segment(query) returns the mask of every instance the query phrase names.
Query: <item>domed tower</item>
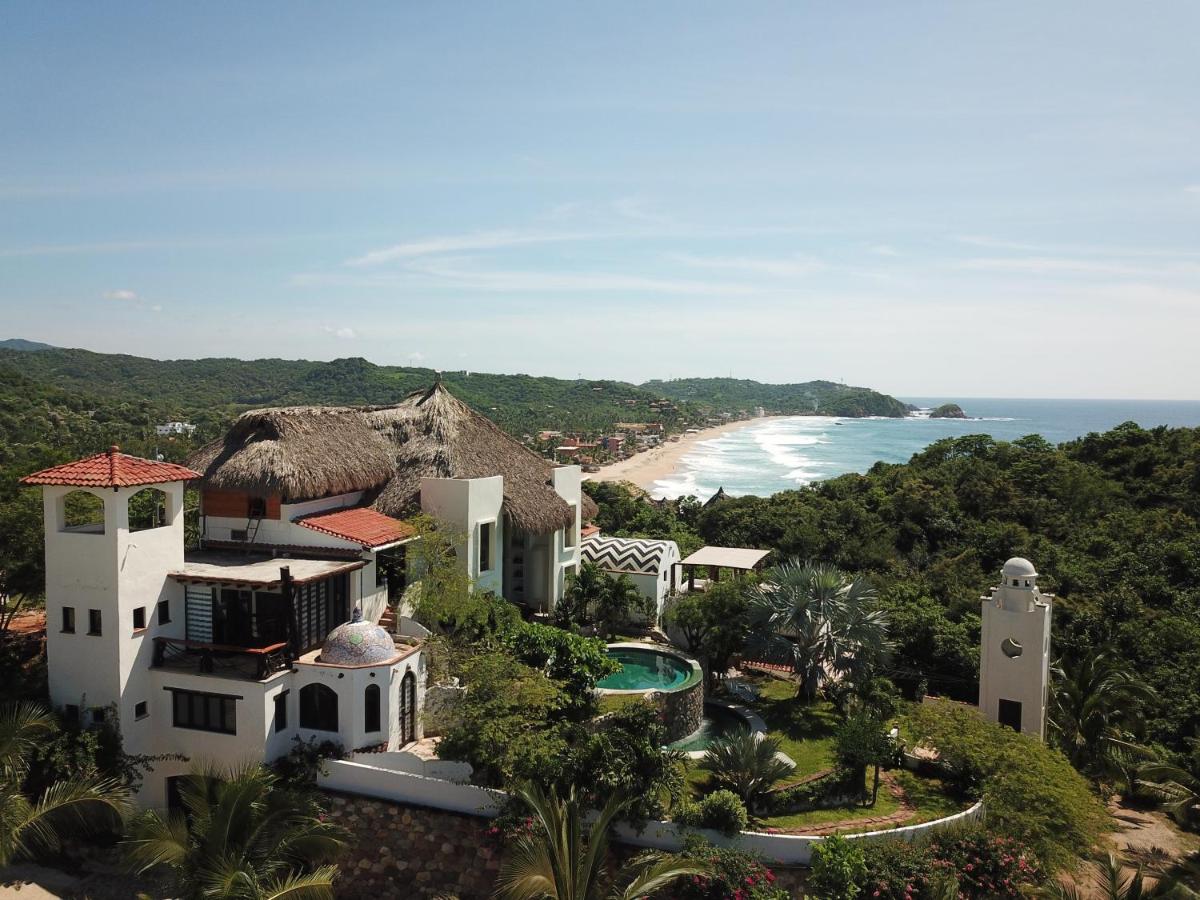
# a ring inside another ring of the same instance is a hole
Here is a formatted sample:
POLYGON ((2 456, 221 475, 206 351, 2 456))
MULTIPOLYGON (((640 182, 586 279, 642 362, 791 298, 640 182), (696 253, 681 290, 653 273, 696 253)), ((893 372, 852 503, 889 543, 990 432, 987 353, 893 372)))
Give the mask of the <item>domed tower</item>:
POLYGON ((1023 558, 1011 558, 1002 567, 1000 585, 991 589, 990 596, 982 598, 982 619, 979 708, 987 719, 1042 738, 1044 733, 1048 695, 1051 618, 1053 595, 1042 593, 1037 586, 1038 573, 1031 562, 1023 558))

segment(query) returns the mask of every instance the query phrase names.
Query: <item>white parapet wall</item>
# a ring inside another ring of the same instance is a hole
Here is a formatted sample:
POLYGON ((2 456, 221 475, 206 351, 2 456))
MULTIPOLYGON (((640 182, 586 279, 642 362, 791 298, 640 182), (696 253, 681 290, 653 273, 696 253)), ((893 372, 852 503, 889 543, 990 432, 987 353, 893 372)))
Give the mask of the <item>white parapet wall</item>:
MULTIPOLYGON (((412 754, 363 754, 354 760, 327 761, 325 771, 318 776, 318 786, 329 790, 491 818, 498 814, 507 797, 503 791, 448 781, 398 770, 416 766, 408 760, 387 759, 412 754), (367 759, 384 756, 374 765, 367 759)), ((731 847, 755 853, 770 863, 782 865, 809 865, 813 847, 827 838, 819 836, 746 832, 729 837, 715 831, 682 827, 670 822, 649 820, 640 830, 626 823, 619 824, 615 830, 618 840, 628 845, 672 852, 681 851, 686 833, 696 830, 716 846, 731 847)), ((849 840, 879 841, 884 840, 918 841, 942 830, 982 821, 986 813, 981 800, 967 810, 945 818, 905 827, 844 835, 849 840)))

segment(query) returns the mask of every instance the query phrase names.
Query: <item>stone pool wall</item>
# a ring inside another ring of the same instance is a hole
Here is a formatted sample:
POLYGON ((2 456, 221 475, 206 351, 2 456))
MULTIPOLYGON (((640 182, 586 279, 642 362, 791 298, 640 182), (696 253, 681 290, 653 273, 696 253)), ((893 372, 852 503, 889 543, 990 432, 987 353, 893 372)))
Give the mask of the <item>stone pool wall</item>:
POLYGON ((704 711, 704 684, 702 679, 692 685, 677 691, 658 693, 652 696, 654 701, 662 711, 667 732, 667 742, 671 743, 683 739, 700 728, 704 711))

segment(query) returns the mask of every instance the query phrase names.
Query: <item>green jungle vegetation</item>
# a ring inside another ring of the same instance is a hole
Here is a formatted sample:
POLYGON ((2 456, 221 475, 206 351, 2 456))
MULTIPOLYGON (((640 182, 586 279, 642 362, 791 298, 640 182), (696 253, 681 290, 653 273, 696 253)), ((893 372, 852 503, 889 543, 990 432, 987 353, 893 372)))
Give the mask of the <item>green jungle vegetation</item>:
POLYGON ((653 380, 641 385, 646 389, 679 402, 690 402, 707 411, 720 411, 726 409, 751 409, 760 405, 769 413, 794 414, 816 414, 852 417, 871 416, 904 417, 910 408, 895 398, 870 389, 821 380, 795 384, 765 384, 750 380, 726 378, 690 378, 665 381, 653 380))
POLYGON ((1105 649, 1154 689, 1123 726, 1131 739, 1184 755, 1200 730, 1200 528, 1200 429, 1143 428, 1128 424, 1055 447, 1036 435, 1005 443, 982 435, 940 440, 904 464, 876 464, 866 475, 851 474, 774 496, 729 498, 703 508, 694 498, 654 505, 619 485, 585 483, 601 507, 597 523, 608 535, 679 536, 690 542, 772 549, 771 563, 793 558, 827 561, 868 577, 878 590, 895 646, 886 673, 910 698, 928 693, 976 702, 981 596, 997 583, 1000 566, 1011 556, 1026 556, 1040 568, 1042 589, 1056 593, 1052 653, 1068 667, 1105 649))

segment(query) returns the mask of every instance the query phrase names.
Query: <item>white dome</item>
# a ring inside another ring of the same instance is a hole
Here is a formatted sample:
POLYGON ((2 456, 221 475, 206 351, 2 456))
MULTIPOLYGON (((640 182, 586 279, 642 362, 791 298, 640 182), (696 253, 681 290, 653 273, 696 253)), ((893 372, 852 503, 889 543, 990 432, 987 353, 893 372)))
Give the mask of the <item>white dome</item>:
POLYGON ((1008 560, 1004 565, 1002 569, 1002 575, 1009 577, 1036 577, 1037 573, 1034 566, 1029 560, 1019 557, 1015 557, 1008 560))
POLYGON ((321 663, 336 665, 365 665, 386 663, 397 656, 397 650, 392 636, 382 627, 367 621, 352 621, 336 627, 327 636, 318 658, 321 663))

